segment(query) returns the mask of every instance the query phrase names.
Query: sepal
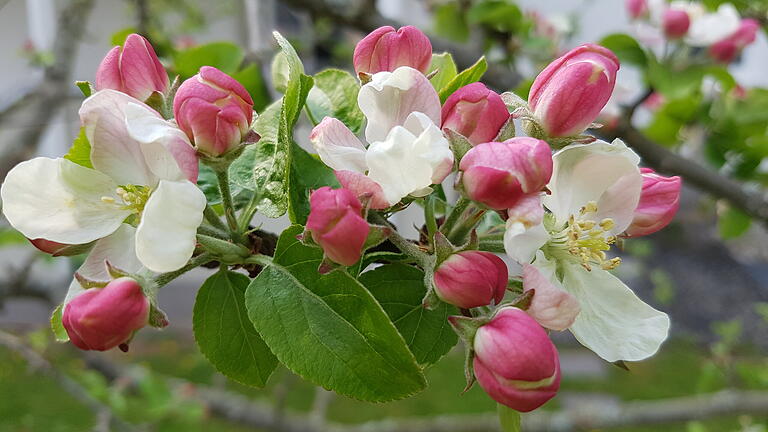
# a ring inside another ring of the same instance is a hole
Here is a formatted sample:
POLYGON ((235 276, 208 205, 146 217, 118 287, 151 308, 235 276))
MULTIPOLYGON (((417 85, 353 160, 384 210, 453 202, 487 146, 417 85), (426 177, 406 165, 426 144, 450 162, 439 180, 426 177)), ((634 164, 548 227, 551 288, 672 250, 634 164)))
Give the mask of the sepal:
POLYGON ((449 142, 450 148, 454 155, 455 164, 458 164, 463 157, 468 151, 472 149, 472 145, 467 138, 449 128, 445 128, 443 131, 447 137, 449 142))

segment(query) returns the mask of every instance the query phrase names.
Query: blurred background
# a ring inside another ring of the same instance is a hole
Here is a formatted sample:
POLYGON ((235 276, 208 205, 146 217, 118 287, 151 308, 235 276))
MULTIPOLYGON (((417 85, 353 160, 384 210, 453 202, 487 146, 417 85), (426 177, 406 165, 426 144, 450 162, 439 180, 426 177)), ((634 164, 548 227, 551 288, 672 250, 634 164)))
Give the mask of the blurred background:
MULTIPOLYGON (((768 205, 763 203, 768 166, 768 44, 764 29, 735 62, 706 76, 677 76, 657 103, 640 104, 628 121, 654 142, 642 156, 677 154, 704 172, 685 184, 681 209, 672 225, 658 234, 626 242, 620 275, 643 299, 672 316, 672 334, 657 357, 621 368, 604 362, 564 334, 553 335, 561 352, 564 382, 560 394, 542 410, 525 418, 528 431, 603 430, 607 431, 766 432, 768 428, 768 205)), ((77 111, 83 97, 73 81, 93 81, 97 66, 108 50, 134 31, 148 36, 172 72, 187 79, 203 64, 213 64, 239 79, 253 95, 258 111, 278 96, 271 84, 270 64, 275 50, 271 33, 276 28, 293 42, 310 74, 331 66, 350 70, 353 46, 365 33, 381 25, 416 25, 432 37, 435 52, 452 51, 460 70, 485 53, 492 65, 484 81, 497 91, 515 90, 524 97, 535 74, 554 57, 579 44, 610 39, 630 53, 635 46, 614 34, 631 34, 651 50, 662 50, 654 36, 630 21, 622 0, 221 0, 0 0, 0 53, 3 59, 0 83, 0 180, 16 163, 37 155, 56 157, 66 153, 79 129, 77 111)), ((247 388, 220 376, 197 350, 191 332, 194 294, 208 273, 200 268, 161 290, 160 303, 172 322, 164 331, 144 330, 132 343, 130 352, 84 353, 54 342, 48 323, 53 307, 62 300, 78 259, 53 259, 36 251, 2 219, 0 233, 0 431, 154 430, 161 431, 479 431, 497 430, 494 403, 477 387, 464 394, 463 355, 460 346, 427 372, 431 387, 412 399, 384 404, 365 404, 321 390, 280 368, 265 389, 247 388)), ((657 83, 641 62, 623 62, 614 98, 601 119, 608 126, 620 116, 620 106, 631 104, 657 83)), ((766 29, 768 1, 735 2, 743 15, 754 14, 766 29)), ((397 220, 405 232, 415 237, 419 211, 397 220)), ((312 125, 303 118, 294 138, 305 145, 312 125)), ((288 225, 287 220, 256 220, 275 233, 288 225)))

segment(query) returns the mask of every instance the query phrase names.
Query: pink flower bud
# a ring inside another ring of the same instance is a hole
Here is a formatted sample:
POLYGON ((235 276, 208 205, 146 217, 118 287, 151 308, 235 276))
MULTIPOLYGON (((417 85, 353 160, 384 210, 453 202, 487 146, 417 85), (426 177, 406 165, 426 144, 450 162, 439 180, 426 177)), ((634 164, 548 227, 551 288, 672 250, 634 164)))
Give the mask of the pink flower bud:
POLYGON ((240 145, 249 131, 253 113, 253 100, 244 87, 232 77, 213 67, 203 65, 198 74, 183 82, 177 91, 174 101, 174 112, 177 123, 199 150, 211 156, 221 155, 240 145))
POLYGON ((489 305, 493 301, 497 304, 501 302, 506 291, 508 280, 508 268, 502 259, 492 253, 481 251, 464 251, 452 255, 439 265, 434 274, 435 292, 441 300, 461 308, 471 308, 489 305))
POLYGON ((364 73, 373 74, 383 71, 393 71, 401 66, 409 66, 426 74, 430 64, 432 53, 432 46, 427 36, 414 26, 405 26, 396 31, 392 26, 383 26, 370 33, 356 45, 353 56, 353 62, 356 73, 364 73))
POLYGON ((648 235, 658 231, 668 225, 674 217, 679 207, 680 192, 682 183, 679 176, 667 177, 659 175, 649 168, 640 168, 643 178, 642 193, 632 223, 626 232, 627 236, 634 237, 648 235))
POLYGON ((534 290, 534 295, 526 312, 538 322, 541 326, 557 331, 565 330, 572 325, 580 311, 579 301, 572 295, 553 285, 551 281, 535 266, 530 264, 523 264, 523 287, 525 292, 534 290))
POLYGON ((672 39, 678 39, 686 35, 690 26, 690 18, 688 14, 685 10, 671 8, 664 11, 663 18, 663 29, 667 38, 672 39))
POLYGON ((65 305, 62 318, 62 322, 73 344, 82 350, 94 350, 103 351, 128 342, 132 336, 134 332, 145 326, 148 322, 150 304, 148 299, 143 295, 142 288, 136 280, 126 277, 111 280, 104 288, 92 288, 87 290, 73 299, 65 305))
POLYGON ((361 215, 362 205, 352 192, 347 189, 332 189, 328 187, 323 187, 310 194, 310 212, 307 222, 306 227, 311 233, 313 240, 322 247, 327 258, 337 263, 347 266, 354 265, 360 258, 363 246, 370 230, 370 226, 361 215))
POLYGON ((559 388, 561 375, 557 350, 542 327, 524 311, 514 307, 505 307, 500 309, 489 323, 479 328, 474 339, 474 372, 480 386, 496 401, 518 411, 527 412, 534 410, 556 395, 559 388))
POLYGON ((570 136, 583 132, 597 117, 610 98, 616 82, 616 75, 620 65, 617 57, 607 48, 593 44, 585 44, 570 51, 550 64, 536 78, 529 93, 529 106, 546 133, 552 137, 561 137, 570 136))
POLYGON ((506 106, 499 95, 493 91, 488 89, 484 84, 477 82, 465 86, 453 93, 446 101, 442 108, 441 115, 442 128, 448 128, 466 137, 472 145, 493 141, 510 116, 506 106))
POLYGON ((733 61, 745 47, 755 41, 757 33, 760 27, 759 22, 753 19, 742 19, 738 30, 728 37, 711 45, 709 49, 710 56, 717 61, 723 63, 729 63, 733 61))
POLYGON ((528 137, 516 137, 503 142, 491 142, 478 145, 469 150, 460 162, 461 180, 464 192, 468 198, 495 210, 501 210, 514 207, 525 195, 539 192, 550 180, 553 165, 550 147, 544 141, 528 137))
POLYGON ((648 9, 647 0, 626 0, 626 8, 629 14, 632 19, 639 19, 648 14, 648 9))
POLYGON ((143 37, 137 34, 131 34, 126 39, 123 47, 117 46, 110 50, 99 66, 96 73, 95 87, 97 90, 112 89, 122 92, 142 101, 147 100, 154 92, 167 93, 169 86, 169 80, 167 72, 159 60, 151 44, 143 37))

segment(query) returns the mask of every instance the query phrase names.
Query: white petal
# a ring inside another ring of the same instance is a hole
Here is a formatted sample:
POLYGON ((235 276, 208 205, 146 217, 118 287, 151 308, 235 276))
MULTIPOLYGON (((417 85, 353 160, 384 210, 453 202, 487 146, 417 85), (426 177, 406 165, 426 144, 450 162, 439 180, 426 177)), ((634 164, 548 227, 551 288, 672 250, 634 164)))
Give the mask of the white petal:
MULTIPOLYGON (((84 262, 76 271, 81 275, 90 280, 108 282, 111 278, 107 270, 106 261, 115 267, 130 273, 136 273, 143 269, 135 253, 135 235, 136 229, 129 225, 123 224, 112 234, 97 241, 84 262)), ((77 295, 84 291, 77 280, 73 279, 64 302, 68 302, 77 295)))
POLYGON ((416 141, 417 137, 401 126, 396 126, 390 133, 386 140, 374 142, 370 145, 366 154, 366 161, 369 168, 368 177, 378 183, 381 187, 388 204, 393 205, 412 192, 420 190, 431 185, 431 169, 425 165, 416 152, 416 141))
POLYGON ((549 188, 552 193, 544 198, 544 205, 552 211, 559 223, 565 222, 570 215, 577 215, 580 208, 590 201, 596 201, 600 216, 614 218, 615 225, 623 230, 631 221, 631 216, 627 222, 627 216, 632 214, 639 200, 642 184, 642 177, 638 167, 639 157, 621 141, 617 139, 612 143, 597 141, 587 144, 571 144, 553 155, 553 173, 549 188))
POLYGON ((204 194, 193 183, 186 181, 174 182, 161 180, 157 189, 151 195, 144 208, 141 220, 136 232, 136 254, 144 266, 155 272, 166 272, 176 270, 186 264, 192 255, 196 244, 196 231, 202 221, 206 200, 204 194))
MULTIPOLYGON (((185 180, 196 181, 198 162, 195 152, 186 134, 172 123, 165 120, 154 111, 145 106, 134 103, 128 103, 125 107, 125 125, 130 137, 139 143, 146 165, 157 180, 161 179, 174 181, 185 180)), ((154 187, 155 183, 147 185, 154 187)))
POLYGON ((368 120, 365 133, 366 139, 369 143, 385 140, 394 126, 402 126, 412 112, 422 112, 435 124, 440 124, 440 111, 441 107, 439 97, 427 78, 417 70, 406 66, 398 68, 392 72, 381 72, 374 74, 370 82, 362 87, 358 95, 358 104, 368 120))
POLYGON ((422 158, 428 162, 432 171, 431 178, 431 183, 436 184, 441 183, 445 178, 453 170, 453 153, 450 148, 450 144, 436 124, 426 115, 420 112, 414 112, 409 115, 404 124, 404 127, 417 137, 417 141, 418 151, 422 158))
POLYGON ((39 157, 19 164, 8 173, 0 191, 3 203, 3 212, 12 226, 31 239, 41 238, 66 244, 84 244, 106 236, 115 231, 131 212, 119 209, 118 204, 106 202, 102 198, 119 200, 115 194, 117 186, 109 177, 95 170, 84 167, 65 159, 54 159, 39 157))
POLYGON ((328 166, 337 171, 350 171, 364 173, 368 170, 365 158, 366 149, 357 137, 338 119, 330 117, 325 117, 312 131, 310 135, 310 141, 323 162, 328 166))
POLYGON ((563 276, 562 287, 577 298, 581 307, 581 311, 570 329, 576 338, 585 346, 607 361, 612 362, 621 360, 638 361, 649 357, 656 353, 668 335, 670 321, 667 315, 651 307, 636 296, 625 284, 612 274, 604 270, 593 268, 591 272, 584 269, 577 263, 564 262, 562 266, 563 276))
POLYGON ((112 90, 102 90, 95 93, 84 101, 80 109, 79 114, 91 147, 91 160, 95 169, 108 175, 116 182, 121 185, 152 185, 156 183, 155 178, 147 164, 138 142, 129 135, 126 125, 126 118, 125 109, 130 104, 135 104, 151 110, 139 101, 126 94, 112 90))
POLYGON ((521 264, 531 263, 537 252, 549 239, 549 234, 541 223, 530 227, 526 224, 517 220, 509 219, 506 224, 506 230, 504 236, 504 244, 505 250, 508 256, 521 264))
POLYGON ((703 47, 711 45, 728 37, 738 30, 741 19, 738 12, 734 6, 729 3, 721 4, 716 12, 703 14, 691 17, 692 19, 685 41, 694 46, 703 47))

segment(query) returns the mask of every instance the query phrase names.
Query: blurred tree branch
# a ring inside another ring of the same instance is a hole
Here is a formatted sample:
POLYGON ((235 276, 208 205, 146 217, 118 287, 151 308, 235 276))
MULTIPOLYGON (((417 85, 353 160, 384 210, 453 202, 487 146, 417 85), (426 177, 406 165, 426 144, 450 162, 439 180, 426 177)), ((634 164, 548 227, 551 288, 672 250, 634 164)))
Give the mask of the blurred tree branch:
POLYGON ((18 163, 32 156, 36 149, 36 145, 45 130, 46 126, 61 105, 65 103, 71 84, 71 73, 79 44, 85 30, 87 20, 94 5, 95 0, 71 0, 61 11, 58 18, 58 24, 53 51, 54 63, 45 68, 43 81, 31 92, 0 113, 0 122, 13 127, 4 127, 7 133, 2 137, 4 142, 0 149, 0 179, 4 178, 7 172, 18 163))

